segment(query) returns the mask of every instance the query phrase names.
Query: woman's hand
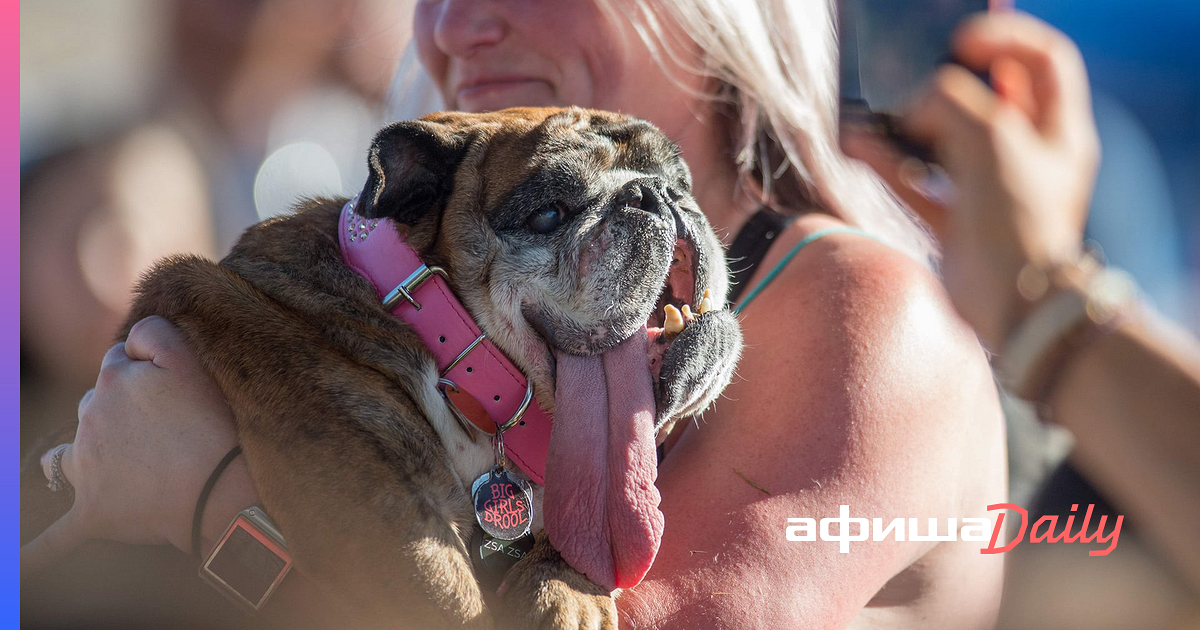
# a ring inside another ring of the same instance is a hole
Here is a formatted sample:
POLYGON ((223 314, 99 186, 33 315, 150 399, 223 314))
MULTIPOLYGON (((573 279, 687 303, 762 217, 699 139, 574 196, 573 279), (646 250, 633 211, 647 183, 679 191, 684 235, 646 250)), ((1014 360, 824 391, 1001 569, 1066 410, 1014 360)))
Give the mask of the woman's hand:
POLYGON ((1099 144, 1092 116, 1086 72, 1078 49, 1061 33, 1026 13, 989 13, 970 20, 957 31, 953 45, 956 58, 970 69, 991 72, 994 91, 962 66, 942 67, 902 122, 909 135, 930 144, 955 187, 946 207, 928 195, 919 166, 876 138, 860 133, 847 133, 843 144, 848 154, 866 162, 929 224, 943 245, 943 278, 956 308, 991 348, 997 349, 1018 316, 1017 276, 1025 264, 1049 265, 1078 259, 1084 222, 1098 164, 1099 144))
MULTIPOLYGON (((115 345, 105 355, 95 389, 84 395, 79 406, 79 425, 74 443, 62 454, 62 471, 76 491, 72 510, 22 550, 22 570, 41 567, 89 538, 108 539, 133 544, 170 544, 190 554, 192 518, 199 492, 219 461, 237 442, 232 414, 215 382, 205 373, 177 330, 164 319, 152 316, 134 325, 126 342, 115 345)), ((222 475, 205 510, 206 533, 229 522, 228 506, 247 507, 258 499, 242 457, 237 457, 222 475)), ((48 456, 42 460, 48 474, 48 456)))

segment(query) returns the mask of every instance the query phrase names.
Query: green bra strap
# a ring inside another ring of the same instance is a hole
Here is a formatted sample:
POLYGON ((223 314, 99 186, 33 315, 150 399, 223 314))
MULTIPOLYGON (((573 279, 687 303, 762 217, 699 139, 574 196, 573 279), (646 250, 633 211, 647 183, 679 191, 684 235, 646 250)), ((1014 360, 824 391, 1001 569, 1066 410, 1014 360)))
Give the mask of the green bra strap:
POLYGON ((839 227, 820 230, 811 234, 796 244, 770 272, 733 308, 733 313, 738 314, 742 311, 766 288, 801 249, 817 239, 830 234, 843 233, 855 234, 875 238, 859 229, 848 227, 839 227))

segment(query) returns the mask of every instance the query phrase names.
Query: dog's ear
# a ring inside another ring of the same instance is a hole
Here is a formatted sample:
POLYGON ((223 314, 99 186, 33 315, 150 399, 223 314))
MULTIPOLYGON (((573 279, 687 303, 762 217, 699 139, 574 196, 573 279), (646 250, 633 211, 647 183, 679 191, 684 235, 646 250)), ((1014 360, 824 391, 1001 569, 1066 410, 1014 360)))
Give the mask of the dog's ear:
POLYGON ((439 210, 452 190, 454 174, 466 153, 469 141, 465 130, 440 123, 424 121, 405 121, 392 124, 380 131, 373 140, 368 155, 369 176, 358 200, 356 214, 368 218, 390 218, 401 223, 412 224, 428 213, 439 210))

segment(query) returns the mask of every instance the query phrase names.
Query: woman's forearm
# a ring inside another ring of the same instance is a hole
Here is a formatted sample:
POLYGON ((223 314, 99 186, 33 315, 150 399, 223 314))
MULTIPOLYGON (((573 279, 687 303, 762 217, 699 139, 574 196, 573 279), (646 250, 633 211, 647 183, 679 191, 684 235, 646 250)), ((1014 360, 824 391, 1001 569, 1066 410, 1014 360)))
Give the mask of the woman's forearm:
POLYGON ((1066 368, 1050 402, 1054 421, 1073 431, 1076 441, 1073 460, 1115 503, 1137 516, 1151 536, 1176 563, 1193 586, 1200 588, 1200 549, 1194 541, 1195 524, 1200 522, 1200 351, 1194 339, 1147 308, 1116 331, 1082 349, 1066 368))
MULTIPOLYGON (((351 618, 334 604, 315 582, 299 570, 292 570, 284 579, 260 613, 272 621, 272 626, 302 629, 346 628, 351 618)), ((207 502, 201 524, 201 548, 205 559, 241 510, 259 503, 259 498, 251 483, 243 456, 232 461, 215 484, 207 502)))

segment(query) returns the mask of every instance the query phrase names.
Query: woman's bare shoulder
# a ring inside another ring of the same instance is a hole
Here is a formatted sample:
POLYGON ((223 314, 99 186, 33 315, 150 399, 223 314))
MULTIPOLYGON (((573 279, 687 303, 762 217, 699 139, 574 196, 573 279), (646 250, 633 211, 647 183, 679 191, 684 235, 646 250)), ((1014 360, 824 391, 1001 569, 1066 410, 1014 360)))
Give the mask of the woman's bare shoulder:
MULTIPOLYGON (((803 351, 851 366, 875 368, 884 376, 898 371, 910 374, 922 367, 910 361, 919 359, 930 368, 967 362, 986 369, 986 358, 971 329, 957 316, 939 280, 926 265, 873 238, 849 231, 829 233, 808 243, 780 270, 775 280, 741 313, 748 344, 767 354, 803 351)), ((817 215, 804 217, 795 222, 773 247, 752 285, 773 268, 803 239, 818 232, 846 226, 831 217, 817 215)))
MULTIPOLYGON (((837 471, 867 485, 855 501, 861 504, 892 500, 929 516, 976 508, 984 496, 996 500, 1005 494, 1004 429, 995 384, 987 359, 972 330, 957 316, 938 278, 923 264, 874 239, 852 233, 834 233, 810 242, 784 267, 771 285, 741 314, 746 348, 737 372, 742 380, 726 391, 729 397, 738 399, 736 418, 759 412, 759 439, 776 440, 791 455, 826 464, 818 473, 837 471), (885 487, 893 496, 878 494, 885 487)), ((839 224, 831 218, 799 219, 763 263, 769 269, 805 236, 839 224)))
MULTIPOLYGON (((930 559, 922 594, 948 589, 959 561, 977 567, 978 549, 954 548, 954 562, 929 555, 936 543, 875 543, 843 556, 831 545, 790 543, 780 534, 789 517, 834 517, 843 505, 861 517, 974 517, 987 504, 1002 500, 1005 490, 1003 426, 993 382, 982 349, 951 308, 936 277, 920 263, 879 242, 860 235, 843 233, 826 235, 806 245, 741 314, 745 347, 736 377, 721 400, 696 423, 685 425, 660 469, 659 484, 668 521, 694 524, 680 539, 668 529, 654 572, 683 611, 690 596, 666 588, 679 575, 702 576, 722 592, 754 587, 773 595, 775 627, 800 627, 815 619, 850 621, 883 584, 924 557, 930 559), (725 561, 717 571, 696 550, 720 549, 725 561), (807 589, 811 572, 819 572, 824 578, 807 589)), ((804 237, 836 224, 833 220, 804 218, 783 234, 761 266, 760 278, 804 237)), ((981 592, 997 578, 996 564, 979 575, 981 592)))
POLYGON ((795 221, 772 247, 750 286, 755 285, 803 240, 819 233, 827 232, 807 243, 780 269, 776 277, 747 310, 747 316, 757 317, 778 308, 802 309, 805 314, 819 317, 850 308, 859 316, 896 316, 915 300, 935 302, 940 312, 955 320, 943 322, 974 340, 967 327, 957 320, 936 276, 921 262, 826 215, 808 215, 795 221))

